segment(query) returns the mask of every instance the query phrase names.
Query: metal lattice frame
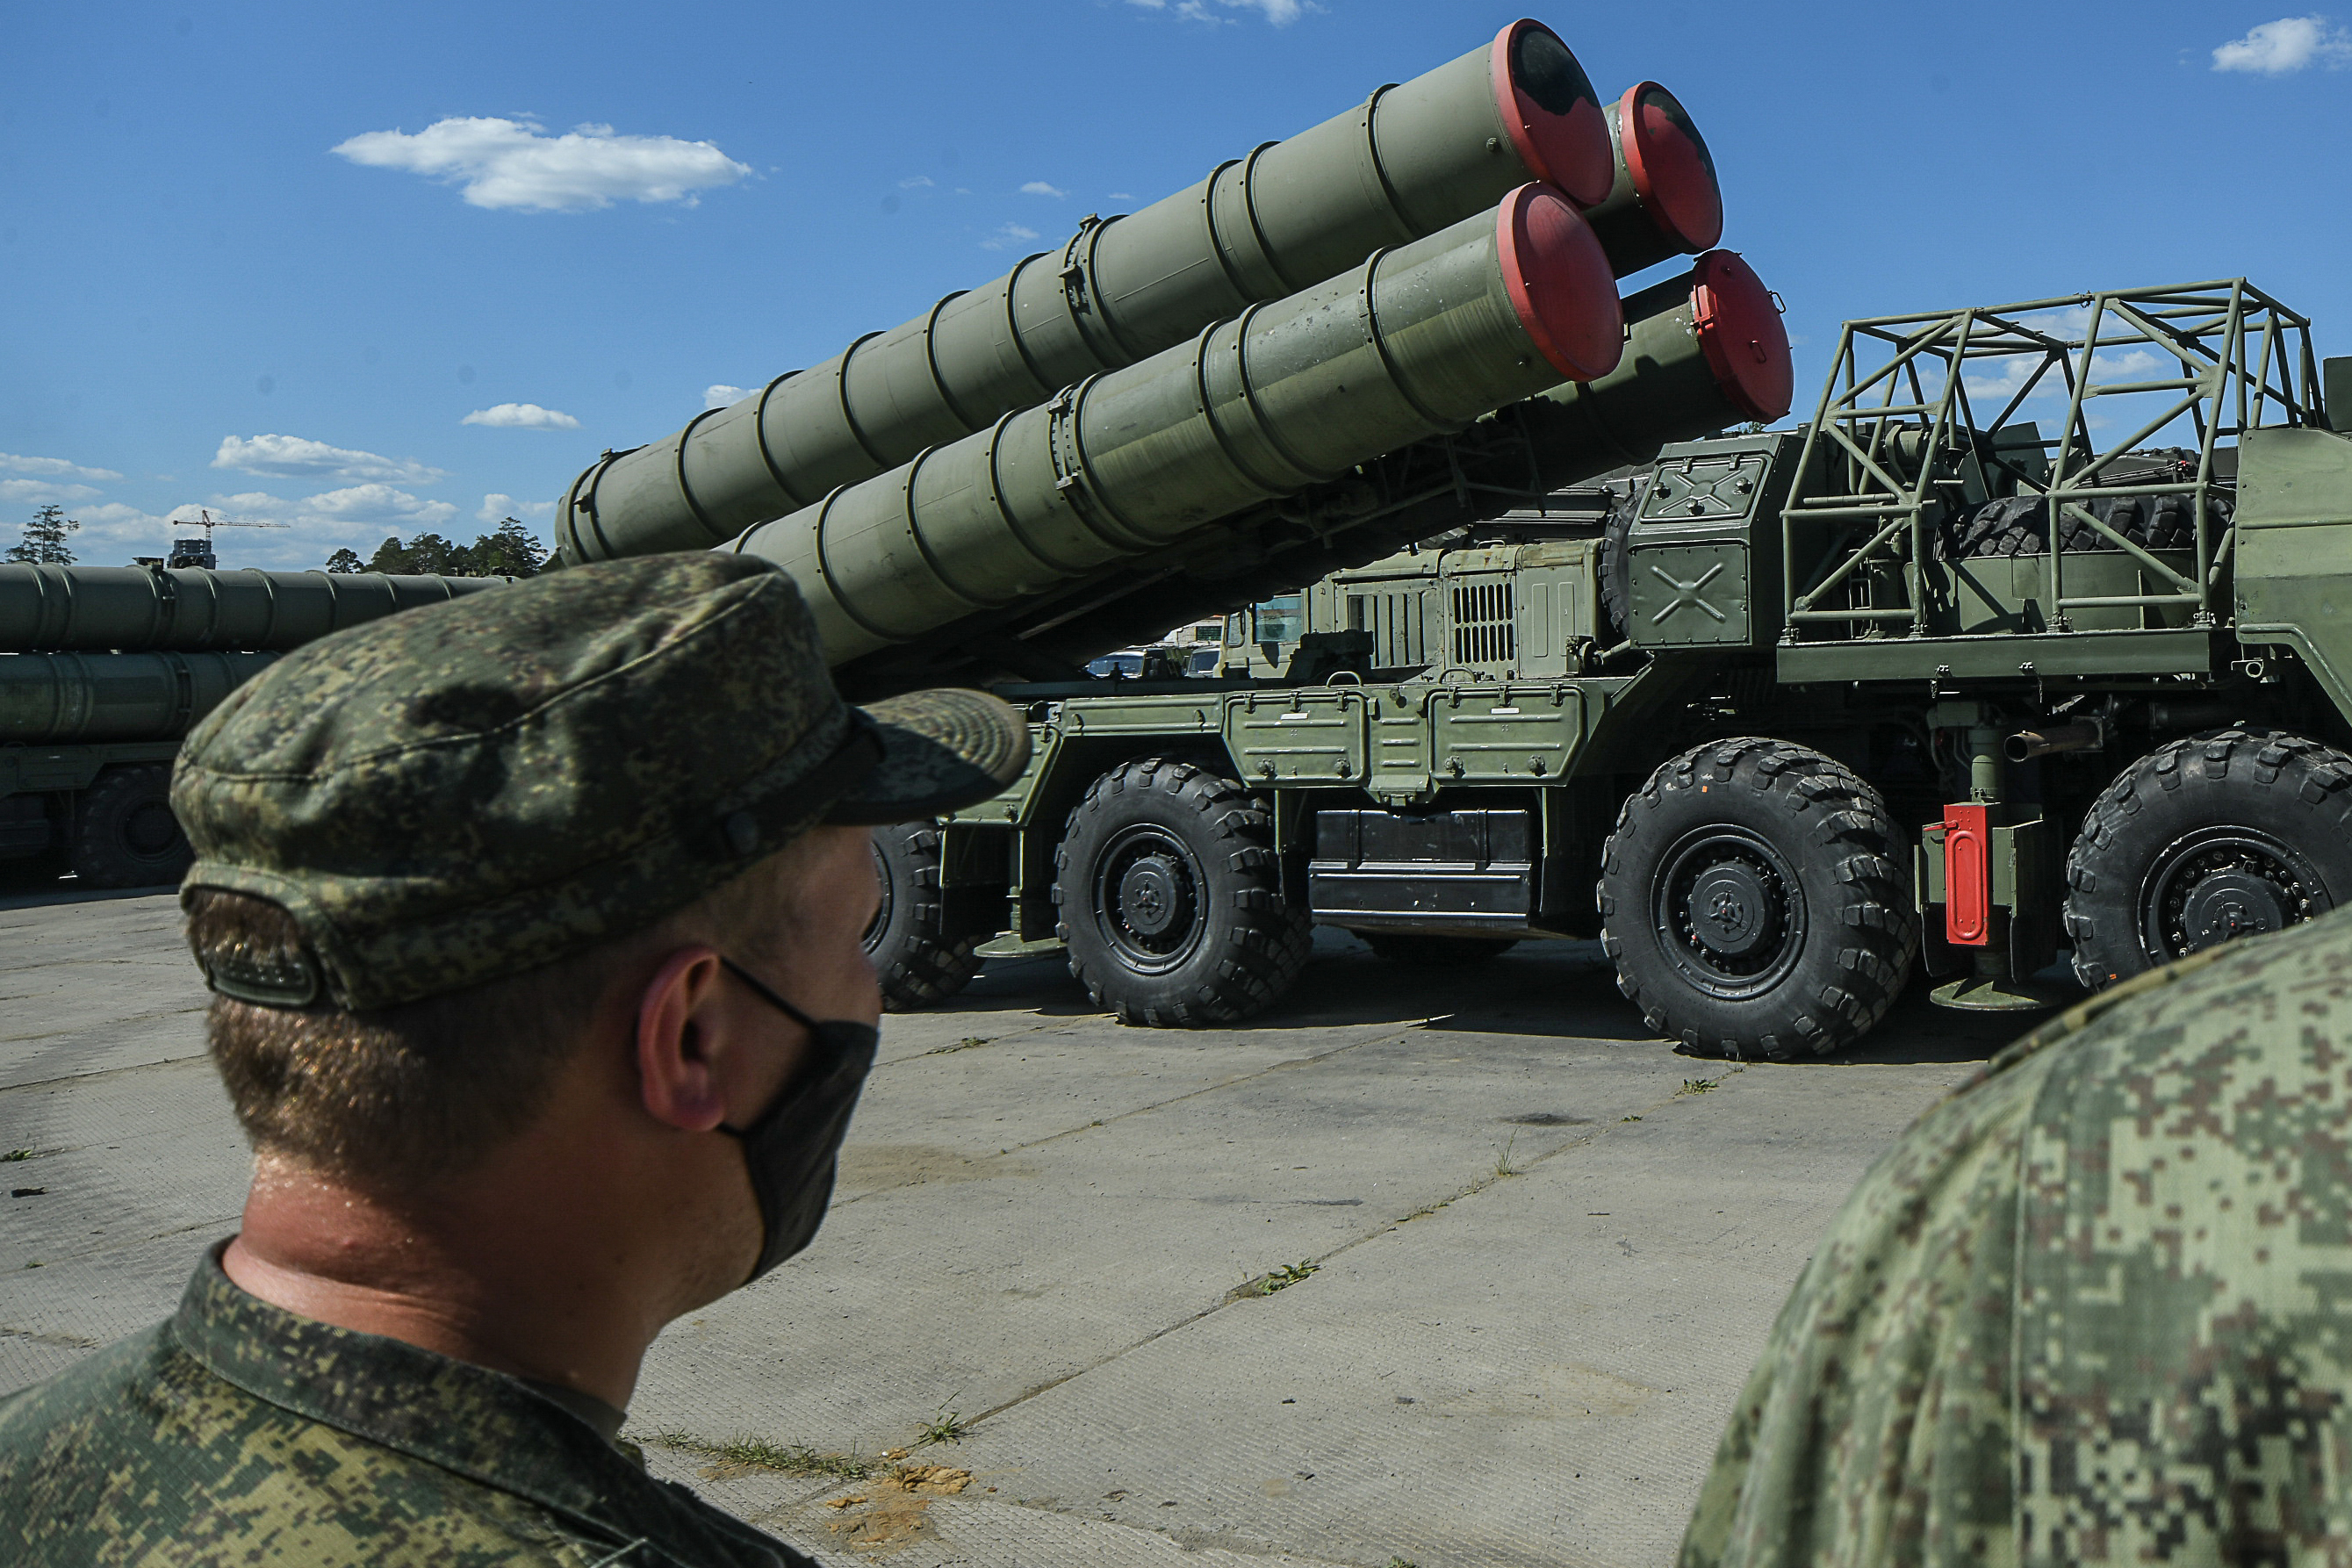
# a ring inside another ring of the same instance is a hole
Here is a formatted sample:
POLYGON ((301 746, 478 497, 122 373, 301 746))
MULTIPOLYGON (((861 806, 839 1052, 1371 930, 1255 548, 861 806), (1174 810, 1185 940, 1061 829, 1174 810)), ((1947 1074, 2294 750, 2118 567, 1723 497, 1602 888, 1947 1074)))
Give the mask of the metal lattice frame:
POLYGON ((1825 605, 1823 601, 1872 560, 1931 562, 1929 531, 1957 503, 1955 475, 1969 458, 2007 469, 2020 495, 2042 495, 2052 630, 2069 631, 2068 610, 2101 606, 2189 606, 2198 626, 2216 625, 2213 597, 2233 545, 2234 528, 2215 526, 2210 506, 2215 447, 2260 426, 2319 424, 2319 374, 2307 321, 2240 279, 2165 288, 2095 293, 1999 307, 1849 321, 1843 329, 1836 362, 1809 430, 1801 473, 1827 475, 1817 491, 1790 498, 1782 531, 1787 641, 1822 623, 1906 624, 1910 637, 1929 636, 1916 590, 1910 606, 1825 605), (2082 505, 2091 497, 2189 495, 2196 529, 2195 566, 2187 574, 2142 548, 2082 505), (2004 427, 2054 370, 2070 399, 2045 484, 1985 453, 1976 438, 2004 427), (2069 598, 2063 588, 2061 519, 2075 520, 2139 562, 2160 592, 2069 598), (2103 486, 2098 479, 2116 459, 2185 416, 2198 436, 2194 478, 2103 486), (2091 440, 2087 410, 2098 397, 2168 394, 2163 413, 2104 448, 2091 440), (1979 361, 2027 362, 2040 359, 1991 421, 1978 421, 1964 372, 1979 361), (1843 524, 1847 535, 1803 584, 1796 575, 1795 527, 1801 520, 1843 524), (2171 377, 2123 381, 2098 361, 2138 349, 2179 366, 2171 377), (2083 311, 2082 331, 2071 334, 2029 320, 2068 310, 2083 311))

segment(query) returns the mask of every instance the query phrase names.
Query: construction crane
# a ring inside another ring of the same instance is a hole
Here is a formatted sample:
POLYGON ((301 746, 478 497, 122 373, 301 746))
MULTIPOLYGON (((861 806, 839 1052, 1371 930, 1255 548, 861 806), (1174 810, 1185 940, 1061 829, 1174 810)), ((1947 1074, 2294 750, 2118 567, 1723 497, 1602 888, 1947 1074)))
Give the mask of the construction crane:
POLYGON ((212 531, 217 527, 242 527, 285 530, 290 524, 213 518, 208 510, 200 509, 200 519, 194 523, 184 520, 176 525, 177 530, 201 529, 201 534, 176 533, 165 565, 173 570, 186 567, 217 570, 217 558, 213 546, 212 531))

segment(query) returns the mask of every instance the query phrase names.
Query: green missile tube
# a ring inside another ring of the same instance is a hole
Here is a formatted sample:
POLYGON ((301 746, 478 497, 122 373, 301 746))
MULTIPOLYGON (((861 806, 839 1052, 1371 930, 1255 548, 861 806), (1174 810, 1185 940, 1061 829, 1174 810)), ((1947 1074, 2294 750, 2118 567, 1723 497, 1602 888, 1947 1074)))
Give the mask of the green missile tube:
POLYGON ((93 567, 15 564, 0 566, 0 650, 284 650, 362 622, 495 586, 507 579, 348 574, 93 567))
POLYGON ((1246 508, 1333 479, 1382 452, 1455 428, 1560 381, 1606 374, 1623 349, 1622 320, 1606 258, 1569 199, 1541 185, 1517 189, 1496 208, 1402 247, 1376 253, 1356 270, 1221 324, 1141 363, 1086 379, 1066 393, 785 518, 749 530, 735 546, 783 563, 808 596, 833 663, 924 637, 947 622, 1020 603, 1061 584, 1158 552, 1246 508))
POLYGON ((1777 299, 1739 254, 1718 250, 1699 257, 1687 271, 1625 298, 1626 349, 1616 368, 1591 382, 1556 388, 1480 419, 1470 430, 1395 449, 1353 476, 1238 513, 1151 560, 1134 561, 1002 611, 957 618, 909 647, 887 648, 835 669, 837 679, 862 700, 920 687, 1023 675, 1024 652, 1038 679, 1052 664, 1068 668, 1134 641, 1135 628, 1218 615, 1364 563, 1623 466, 1651 462, 1664 444, 1706 437, 1749 419, 1775 421, 1789 412, 1794 371, 1777 299))
POLYGON ((279 656, 268 652, 185 652, 94 653, 0 653, 0 742, 56 743, 173 739, 279 656))
POLYGON ((1488 44, 1293 138, 1223 164, 1195 186, 1134 214, 1086 224, 1060 251, 1032 257, 986 287, 944 298, 923 316, 859 341, 824 365, 786 375, 653 445, 605 458, 573 482, 555 514, 557 550, 567 563, 713 545, 907 461, 926 448, 986 429, 1004 413, 1032 406, 1089 375, 1140 362, 1253 305, 1294 294, 1359 265, 1376 248, 1411 242, 1492 208, 1505 194, 1528 182, 1549 183, 1581 206, 1608 197, 1616 176, 1603 113, 1581 66, 1552 30, 1524 18, 1503 28, 1488 44))
POLYGON ((1716 249, 1701 257, 1691 270, 1625 298, 1623 309, 1630 326, 1623 358, 1604 376, 1549 390, 1524 412, 1549 488, 1560 488, 1617 466, 1649 462, 1663 444, 1710 435, 1742 421, 1774 422, 1788 414, 1793 394, 1793 362, 1778 300, 1738 253, 1716 249))
POLYGON ((1658 83, 1644 80, 1633 86, 1605 110, 1614 166, 1611 191, 1585 213, 1621 279, 1676 255, 1696 255, 1717 245, 1723 230, 1723 206, 1719 182, 1709 147, 1678 99, 1658 83))

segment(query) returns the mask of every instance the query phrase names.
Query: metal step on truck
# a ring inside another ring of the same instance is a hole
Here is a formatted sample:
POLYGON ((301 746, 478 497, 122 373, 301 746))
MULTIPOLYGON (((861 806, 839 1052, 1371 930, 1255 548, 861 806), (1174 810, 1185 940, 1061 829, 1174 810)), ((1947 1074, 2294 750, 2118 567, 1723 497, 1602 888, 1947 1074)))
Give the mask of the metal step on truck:
POLYGON ((1097 1003, 1146 1024, 1230 1021, 1275 1002, 1303 963, 1309 922, 1345 927, 1398 959, 1462 963, 1533 938, 1599 936, 1648 1026, 1697 1050, 1780 1058, 1827 1053, 1865 1034, 1923 963, 1950 1005, 2030 1008, 2051 999, 2032 979, 2067 949, 2080 984, 2096 988, 2216 942, 2316 917, 2352 898, 2352 445, 2325 410, 2352 408, 2352 360, 2315 361, 2305 321, 2241 279, 1848 323, 1813 417, 1801 427, 1673 444, 1632 481, 1455 531, 1234 614, 1222 681, 1003 686, 1030 710, 1039 744, 1028 776, 1004 796, 885 844, 892 896, 877 944, 903 1001, 947 994, 983 954, 1064 950, 1097 1003))

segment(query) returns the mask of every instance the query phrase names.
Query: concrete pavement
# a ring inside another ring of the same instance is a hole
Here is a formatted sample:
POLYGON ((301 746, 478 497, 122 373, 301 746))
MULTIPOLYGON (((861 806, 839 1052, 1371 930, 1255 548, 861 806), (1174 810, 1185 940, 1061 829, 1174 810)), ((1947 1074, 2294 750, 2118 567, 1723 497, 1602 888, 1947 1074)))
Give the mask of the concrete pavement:
MULTIPOLYGON (((1666 1564, 1723 1422, 1777 1308, 1846 1189, 1898 1131, 2016 1029, 1907 1001, 1864 1050, 1827 1063, 1726 1068, 1645 1037, 1589 944, 1530 944, 1481 968, 1427 973, 1389 965, 1329 931, 1297 994, 1252 1027, 1188 1033, 1123 1028, 1096 1013, 1054 962, 996 964, 948 1010, 890 1017, 825 1229, 808 1254, 666 1333, 648 1357, 629 1424, 653 1467, 831 1561, 937 1564, 1337 1563, 1666 1564), (817 1454, 885 1467, 881 1476, 805 1473, 817 1454), (908 1491, 887 1481, 892 1464, 948 1468, 908 1491)), ((0 1224, 0 1392, 166 1314, 201 1247, 235 1227, 247 1157, 201 1047, 203 997, 168 897, 0 901, 0 1152, 18 1150, 0 1224)))

